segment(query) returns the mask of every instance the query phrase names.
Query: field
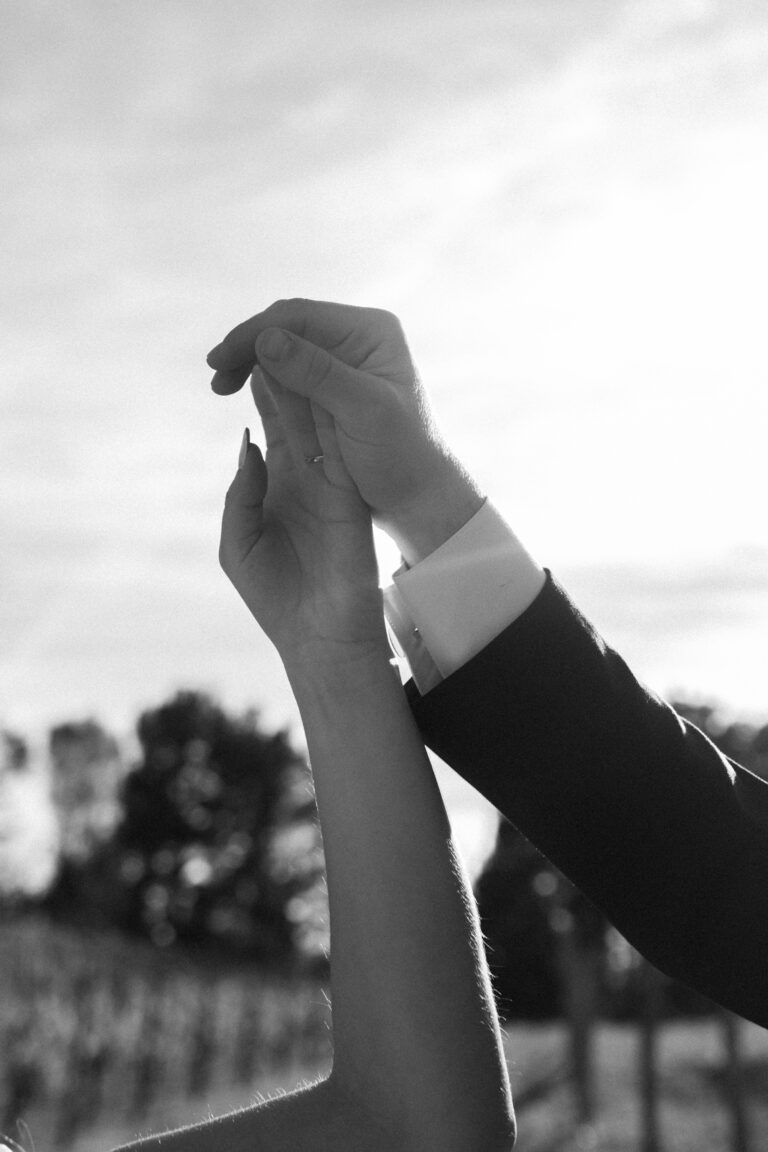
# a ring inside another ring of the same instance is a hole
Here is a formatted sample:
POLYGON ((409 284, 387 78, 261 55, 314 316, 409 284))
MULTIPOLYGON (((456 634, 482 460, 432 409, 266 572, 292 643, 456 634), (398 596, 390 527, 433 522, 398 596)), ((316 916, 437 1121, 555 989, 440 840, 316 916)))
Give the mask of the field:
MULTIPOLYGON (((555 1067, 564 1050, 565 1034, 562 1025, 538 1027, 511 1025, 507 1027, 508 1064, 518 1112, 520 1152, 639 1152, 643 1149, 638 1059, 639 1039, 636 1026, 599 1024, 596 1037, 598 1117, 595 1123, 580 1127, 576 1123, 572 1088, 566 1080, 526 1105, 525 1088, 535 1076, 535 1068, 555 1067)), ((660 1106, 658 1112, 659 1152, 736 1152, 722 1089, 723 1049, 718 1024, 708 1021, 666 1023, 659 1030, 660 1106)), ((748 1152, 763 1152, 768 1146, 768 1031, 744 1022, 738 1028, 743 1060, 747 1118, 751 1134, 748 1152)))
MULTIPOLYGON (((101 934, 85 936, 32 919, 0 925, 0 1083, 2 1090, 0 1130, 38 1152, 104 1152, 139 1135, 205 1119, 324 1074, 330 1065, 329 1011, 323 987, 266 980, 251 970, 174 962, 147 948, 101 934), (15 1124, 21 1116, 30 1131, 15 1124)), ((596 1028, 597 1114, 592 1124, 577 1124, 573 1087, 567 1075, 567 1032, 561 1024, 509 1024, 506 1029, 507 1055, 518 1117, 520 1152, 640 1152, 639 1034, 634 1026, 603 1023, 596 1028)), ((724 1093, 724 1049, 717 1020, 666 1023, 659 1031, 659 1152, 729 1152, 734 1148, 724 1093)), ((741 1022, 739 1031, 750 1142, 738 1151, 761 1152, 768 1147, 768 1031, 741 1022)))

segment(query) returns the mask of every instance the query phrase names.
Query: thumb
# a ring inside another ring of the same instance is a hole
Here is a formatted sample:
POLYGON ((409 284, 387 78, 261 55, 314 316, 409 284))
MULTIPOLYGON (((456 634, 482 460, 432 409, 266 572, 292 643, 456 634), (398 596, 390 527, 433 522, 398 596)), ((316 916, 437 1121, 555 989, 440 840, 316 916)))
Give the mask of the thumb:
POLYGON ((349 415, 351 410, 372 400, 375 383, 365 372, 353 368, 337 358, 323 348, 281 328, 267 328, 256 340, 256 358, 274 378, 286 388, 315 402, 338 418, 349 415))
POLYGON ((262 454, 258 446, 250 443, 247 427, 244 434, 238 471, 227 491, 222 522, 219 558, 222 568, 232 578, 235 571, 257 544, 263 532, 264 524, 264 512, 263 505, 268 485, 267 468, 262 454))

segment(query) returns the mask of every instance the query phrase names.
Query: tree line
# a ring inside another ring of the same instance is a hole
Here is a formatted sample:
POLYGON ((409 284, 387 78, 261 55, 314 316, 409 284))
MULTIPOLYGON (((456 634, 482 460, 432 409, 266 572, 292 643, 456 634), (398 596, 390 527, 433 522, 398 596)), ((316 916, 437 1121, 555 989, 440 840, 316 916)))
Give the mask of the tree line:
MULTIPOLYGON (((5 891, 4 901, 20 910, 31 907, 63 922, 118 930, 147 940, 160 949, 191 949, 239 955, 276 970, 327 975, 329 938, 322 844, 308 766, 283 731, 265 732, 255 709, 233 716, 205 692, 181 691, 139 717, 136 730, 140 755, 126 766, 116 741, 94 719, 62 724, 50 730, 51 791, 60 829, 56 874, 45 893, 25 897, 5 891)), ((502 1016, 534 1019, 569 1015, 576 1003, 589 1004, 591 1013, 622 1020, 641 1016, 647 995, 647 976, 639 957, 586 900, 509 822, 502 820, 494 850, 475 886, 497 996, 502 1016)), ((768 727, 724 719, 716 705, 676 700, 674 708, 701 729, 728 756, 768 779, 768 727)), ((704 999, 672 981, 661 982, 660 1014, 701 1014, 711 1009, 704 999)), ((28 763, 23 739, 5 733, 5 772, 25 772, 28 763)))
MULTIPOLYGON (((145 711, 136 723, 140 754, 134 763, 125 766, 116 741, 94 719, 58 725, 50 731, 51 796, 57 814, 59 841, 56 873, 45 893, 4 892, 5 906, 19 913, 34 909, 56 920, 85 927, 114 929, 148 940, 159 949, 223 950, 280 970, 326 964, 322 846, 308 767, 283 731, 265 732, 255 710, 232 716, 206 693, 182 690, 156 708, 145 711)), ((14 761, 6 755, 6 771, 25 771, 25 749, 19 737, 5 736, 14 761)))

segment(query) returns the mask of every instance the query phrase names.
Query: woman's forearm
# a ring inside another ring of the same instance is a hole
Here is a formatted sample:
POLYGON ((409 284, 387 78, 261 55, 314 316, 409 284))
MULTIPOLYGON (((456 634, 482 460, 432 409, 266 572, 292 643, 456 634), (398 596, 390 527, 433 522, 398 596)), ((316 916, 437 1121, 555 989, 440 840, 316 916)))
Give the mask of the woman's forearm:
POLYGON ((386 647, 361 659, 334 660, 287 668, 305 727, 322 827, 329 889, 334 1062, 330 1078, 305 1090, 190 1127, 144 1138, 115 1152, 207 1152, 224 1145, 233 1152, 312 1152, 324 1148, 348 1152, 508 1152, 514 1140, 514 1120, 507 1073, 474 900, 452 840, 442 798, 386 647))
POLYGON ((304 724, 322 827, 329 890, 335 1085, 381 1117, 383 1125, 395 1123, 406 1147, 453 1149, 506 1148, 511 1142, 513 1119, 506 1067, 474 899, 454 846, 440 792, 387 650, 287 669, 304 724))

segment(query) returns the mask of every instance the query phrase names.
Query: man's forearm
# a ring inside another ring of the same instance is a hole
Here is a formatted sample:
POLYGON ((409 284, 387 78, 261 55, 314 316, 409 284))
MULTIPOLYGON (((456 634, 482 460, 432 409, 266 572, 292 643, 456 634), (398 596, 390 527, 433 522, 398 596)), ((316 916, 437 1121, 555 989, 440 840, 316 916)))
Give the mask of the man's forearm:
POLYGON ((621 658, 584 619, 552 577, 526 613, 442 684, 422 697, 411 684, 406 691, 423 740, 499 810, 612 921, 655 966, 766 1028, 768 1021, 768 786, 739 766, 729 763, 707 739, 638 681, 621 658))
POLYGON ((334 1056, 332 1079, 401 1125, 406 1147, 443 1148, 503 1147, 512 1124, 506 1069, 474 902, 450 837, 450 827, 440 793, 397 677, 383 650, 379 659, 336 668, 288 671, 305 727, 323 832, 330 902, 334 1056))

